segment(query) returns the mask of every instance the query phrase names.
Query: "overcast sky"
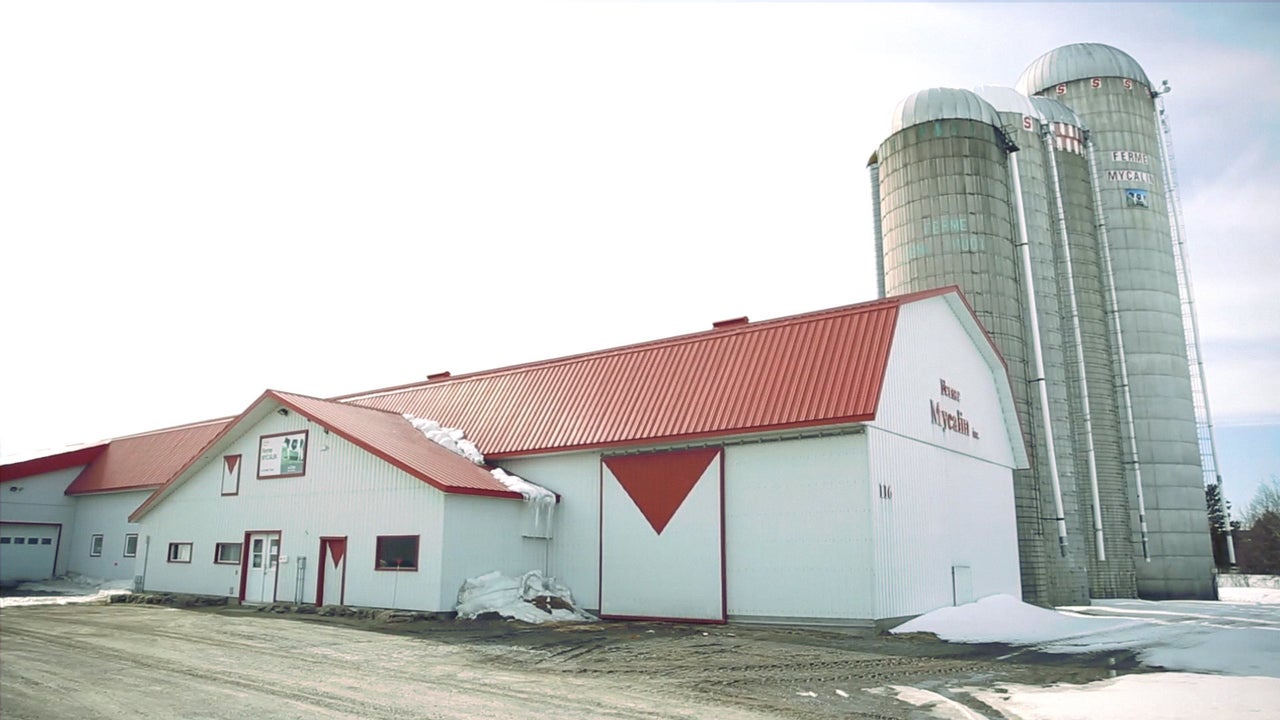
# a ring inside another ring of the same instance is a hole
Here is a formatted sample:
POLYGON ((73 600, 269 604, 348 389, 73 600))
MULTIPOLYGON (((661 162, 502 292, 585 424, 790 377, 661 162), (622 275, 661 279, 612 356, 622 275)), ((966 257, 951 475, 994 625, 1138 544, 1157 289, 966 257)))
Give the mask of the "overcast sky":
POLYGON ((887 134, 890 113, 902 96, 932 86, 1012 85, 1028 62, 1063 43, 1104 42, 1126 50, 1158 81, 1166 77, 1211 400, 1231 499, 1246 504, 1255 482, 1280 470, 1280 305, 1277 295, 1280 188, 1280 7, 1269 4, 957 4, 492 2, 394 3, 6 3, 0 10, 0 304, 5 349, 0 364, 0 451, 9 456, 240 412, 266 387, 322 396, 414 381, 444 369, 458 374, 706 329, 716 320, 745 315, 757 320, 873 299, 875 283, 867 159, 887 134))

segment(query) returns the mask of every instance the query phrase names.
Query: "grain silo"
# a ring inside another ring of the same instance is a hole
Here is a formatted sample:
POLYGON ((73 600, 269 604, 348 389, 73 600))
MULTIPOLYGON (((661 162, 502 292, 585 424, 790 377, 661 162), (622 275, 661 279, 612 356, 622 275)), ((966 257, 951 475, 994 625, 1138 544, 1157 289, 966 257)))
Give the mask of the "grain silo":
POLYGON ((1070 436, 1066 428, 1054 429, 1051 417, 1067 418, 1067 401, 1060 378, 1052 394, 1046 377, 1063 375, 1061 334, 1057 322, 1058 291, 1054 281, 1048 206, 1042 196, 1027 208, 1021 184, 1044 185, 1046 175, 1043 153, 1034 141, 1024 164, 1019 162, 1018 144, 995 108, 972 91, 936 87, 913 94, 900 103, 894 113, 891 133, 871 160, 878 244, 883 248, 883 292, 897 294, 955 284, 963 290, 1007 361, 1017 408, 1033 466, 1014 475, 1023 594, 1031 602, 1065 604, 1087 601, 1088 591, 1078 512, 1068 511, 1077 505, 1070 436), (1051 315, 1055 324, 1047 334, 1040 322, 1051 315), (1052 306, 1037 311, 1040 299, 1052 306), (1036 341, 1056 337, 1050 344, 1036 341), (1043 277, 1045 288, 1035 285, 1043 277))
MULTIPOLYGON (((1151 83, 1139 64, 1120 50, 1101 44, 1079 44, 1060 47, 1031 62, 1017 84, 1022 93, 1058 99, 1073 110, 1088 129, 1085 159, 1089 161, 1097 206, 1103 285, 1113 285, 1131 402, 1135 438, 1145 494, 1146 519, 1150 528, 1150 562, 1136 562, 1138 593, 1145 598, 1213 598, 1212 563, 1194 407, 1173 245, 1161 147, 1151 83)), ((1132 518, 1131 527, 1139 528, 1138 518, 1132 518)))
POLYGON ((1076 452, 1076 473, 1081 515, 1094 527, 1087 535, 1090 595, 1095 598, 1132 597, 1136 594, 1133 545, 1130 527, 1130 486, 1125 474, 1115 368, 1116 361, 1103 286, 1091 177, 1084 140, 1087 128, 1075 113, 1058 101, 1034 96, 1030 101, 1044 119, 1041 141, 1052 170, 1045 191, 1052 209, 1061 307, 1064 313, 1064 335, 1067 377, 1076 452))

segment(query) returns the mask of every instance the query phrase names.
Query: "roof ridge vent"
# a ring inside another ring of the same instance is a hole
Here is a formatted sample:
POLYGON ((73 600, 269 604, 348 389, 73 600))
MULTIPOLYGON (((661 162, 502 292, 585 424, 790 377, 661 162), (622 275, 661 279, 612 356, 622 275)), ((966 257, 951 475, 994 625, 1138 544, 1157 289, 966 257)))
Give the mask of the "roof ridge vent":
POLYGON ((712 327, 715 329, 721 329, 735 327, 748 324, 750 319, 746 316, 742 316, 734 318, 713 322, 712 327))
POLYGON ((428 382, 434 381, 443 380, 451 377, 451 371, 443 371, 441 372, 433 373, 428 375, 427 378, 428 382))

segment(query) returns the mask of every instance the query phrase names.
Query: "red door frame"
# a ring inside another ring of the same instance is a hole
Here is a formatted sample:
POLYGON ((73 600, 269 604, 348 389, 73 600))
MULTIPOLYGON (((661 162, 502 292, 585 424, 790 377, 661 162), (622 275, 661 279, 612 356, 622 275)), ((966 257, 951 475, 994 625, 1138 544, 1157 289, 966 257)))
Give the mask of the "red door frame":
MULTIPOLYGON (((282 536, 282 530, 251 530, 244 532, 242 547, 241 574, 238 600, 243 603, 246 598, 248 567, 251 550, 249 542, 250 536, 254 534, 275 534, 279 540, 281 550, 283 549, 282 536)), ((275 579, 272 594, 272 602, 274 603, 278 592, 279 564, 277 560, 275 579)), ((269 542, 268 544, 268 559, 269 557, 269 542)))
POLYGON ((319 556, 320 563, 317 575, 317 585, 315 605, 319 606, 323 604, 323 593, 328 556, 327 551, 331 541, 339 540, 343 542, 343 555, 342 576, 340 584, 339 605, 345 605, 345 578, 347 566, 346 562, 348 557, 346 544, 348 540, 347 536, 321 536, 319 556))

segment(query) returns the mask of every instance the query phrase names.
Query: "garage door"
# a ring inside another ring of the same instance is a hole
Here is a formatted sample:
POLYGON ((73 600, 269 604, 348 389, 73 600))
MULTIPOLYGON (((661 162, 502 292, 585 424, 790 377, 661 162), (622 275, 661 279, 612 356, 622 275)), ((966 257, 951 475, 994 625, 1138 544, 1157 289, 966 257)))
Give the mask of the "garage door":
POLYGON ((602 462, 601 553, 601 615, 613 618, 636 618, 724 622, 723 518, 721 452, 717 447, 604 458, 602 462))
POLYGON ((46 524, 0 523, 0 583, 12 584, 24 581, 49 579, 53 576, 59 542, 61 526, 46 524))

